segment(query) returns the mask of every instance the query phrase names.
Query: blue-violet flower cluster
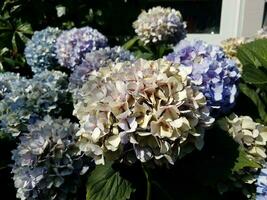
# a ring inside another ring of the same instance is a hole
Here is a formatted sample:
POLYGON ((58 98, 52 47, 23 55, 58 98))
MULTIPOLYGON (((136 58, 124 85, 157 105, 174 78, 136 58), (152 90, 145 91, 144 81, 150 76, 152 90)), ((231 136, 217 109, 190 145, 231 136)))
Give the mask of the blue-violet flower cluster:
POLYGON ((238 92, 236 83, 240 77, 240 74, 236 62, 228 58, 220 47, 212 45, 209 45, 202 41, 198 41, 190 42, 183 40, 174 48, 174 52, 166 56, 166 59, 173 62, 181 64, 183 69, 188 73, 192 80, 193 84, 199 87, 199 88, 204 94, 207 99, 208 105, 212 108, 217 112, 226 112, 233 107, 238 92))
POLYGON ((256 185, 257 187, 257 193, 256 200, 267 200, 267 168, 265 165, 265 168, 261 169, 260 175, 258 176, 256 185))
POLYGON ((80 156, 78 155, 74 137, 78 126, 69 122, 69 120, 56 119, 46 116, 43 121, 38 121, 33 125, 29 126, 29 132, 20 137, 20 143, 17 148, 13 152, 12 158, 15 162, 12 170, 15 187, 17 188, 17 198, 24 200, 32 199, 63 199, 75 199, 70 197, 71 193, 76 193, 80 173, 82 172, 83 164, 80 156))
POLYGON ((46 29, 39 31, 34 32, 34 34, 32 38, 27 42, 26 47, 24 52, 28 65, 30 65, 34 73, 39 73, 48 68, 52 68, 57 65, 57 61, 56 57, 55 46, 56 41, 61 32, 62 31, 57 28, 47 27, 46 29))
POLYGON ((115 64, 119 62, 126 61, 132 61, 135 59, 132 53, 127 50, 126 50, 119 46, 117 46, 112 48, 108 47, 97 50, 86 54, 85 57, 80 65, 76 67, 72 74, 70 78, 71 85, 74 87, 81 87, 83 83, 87 80, 90 72, 96 70, 98 72, 99 68, 107 66, 111 64, 115 64))
POLYGON ((47 70, 37 74, 31 79, 27 79, 16 76, 17 80, 9 84, 15 89, 5 95, 4 99, 0 101, 0 131, 5 133, 9 135, 18 136, 22 132, 27 130, 27 125, 32 124, 37 120, 48 114, 55 116, 59 116, 63 109, 67 109, 63 106, 68 102, 68 86, 67 75, 61 72, 57 71, 47 71, 47 70))
POLYGON ((107 46, 107 38, 102 34, 95 29, 94 29, 90 27, 84 27, 79 29, 75 28, 71 29, 72 30, 64 31, 58 38, 56 44, 56 51, 59 64, 72 70, 78 65, 81 64, 82 60, 85 56, 86 53, 96 50, 100 48, 103 48, 107 46))

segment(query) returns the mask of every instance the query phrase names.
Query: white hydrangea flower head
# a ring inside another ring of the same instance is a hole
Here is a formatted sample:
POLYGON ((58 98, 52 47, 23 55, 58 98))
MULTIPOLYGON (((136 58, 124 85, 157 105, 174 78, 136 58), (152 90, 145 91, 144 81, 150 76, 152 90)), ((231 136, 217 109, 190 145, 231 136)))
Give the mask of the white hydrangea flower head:
POLYGON ((165 8, 158 6, 159 7, 154 7, 148 10, 149 11, 144 11, 139 15, 137 20, 133 24, 134 29, 138 36, 145 44, 152 43, 164 42, 177 43, 186 37, 186 29, 185 31, 186 25, 183 21, 182 16, 180 12, 174 9, 169 8, 165 8))
POLYGON ((157 164, 162 164, 166 162, 173 164, 178 157, 196 148, 200 150, 203 146, 204 127, 208 127, 213 123, 214 119, 209 116, 209 110, 206 106, 206 100, 203 94, 193 87, 187 78, 186 74, 179 70, 178 66, 167 61, 162 60, 150 61, 140 59, 132 63, 128 62, 119 63, 114 66, 103 68, 91 75, 79 92, 80 99, 75 106, 74 115, 76 115, 80 121, 80 130, 76 133, 79 138, 79 144, 80 150, 93 157, 97 164, 104 164, 105 159, 132 162, 137 159, 142 162, 153 161, 157 164))
POLYGON ((267 157, 266 153, 267 135, 267 126, 265 126, 259 123, 254 122, 252 118, 248 116, 238 116, 234 114, 230 115, 232 116, 227 117, 223 120, 221 122, 221 127, 231 135, 237 143, 239 143, 245 150, 248 154, 250 158, 255 160, 262 164, 266 158, 267 157))

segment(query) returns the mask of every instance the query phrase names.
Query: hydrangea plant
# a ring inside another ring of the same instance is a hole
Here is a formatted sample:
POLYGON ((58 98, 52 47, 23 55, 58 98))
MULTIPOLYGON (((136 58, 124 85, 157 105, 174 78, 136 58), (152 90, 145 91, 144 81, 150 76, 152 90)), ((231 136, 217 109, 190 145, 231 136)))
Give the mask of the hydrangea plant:
POLYGON ((185 73, 179 70, 179 66, 163 60, 148 61, 140 59, 133 63, 126 62, 120 63, 110 67, 102 68, 94 75, 91 75, 80 91, 81 98, 75 106, 74 115, 76 115, 80 121, 81 127, 77 134, 79 141, 78 143, 80 150, 93 157, 97 165, 105 163, 105 159, 110 160, 122 160, 128 162, 133 162, 137 159, 143 162, 153 161, 157 164, 169 163, 173 164, 178 157, 195 148, 200 149, 203 147, 204 127, 208 127, 213 123, 214 119, 209 116, 209 110, 206 105, 206 100, 203 94, 197 88, 192 86, 185 73))
POLYGON ((26 45, 25 52, 24 52, 28 65, 30 65, 34 73, 39 73, 43 71, 48 68, 52 68, 57 65, 57 61, 56 57, 55 46, 56 41, 61 32, 61 30, 57 28, 47 27, 46 29, 39 31, 35 31, 32 38, 28 41, 26 45))
POLYGON ((169 8, 165 8, 158 6, 159 7, 154 7, 148 10, 149 11, 144 11, 139 15, 137 20, 133 24, 135 31, 140 39, 146 44, 152 43, 167 42, 174 43, 174 44, 178 42, 186 37, 186 25, 183 21, 182 16, 180 12, 174 9, 169 8))
POLYGON ((12 158, 15 162, 12 170, 15 187, 17 188, 17 198, 24 200, 29 199, 75 199, 70 194, 76 192, 79 181, 79 177, 83 167, 81 157, 78 153, 75 143, 75 133, 78 127, 76 124, 72 124, 69 120, 56 119, 46 116, 43 121, 39 121, 29 127, 29 132, 20 137, 20 143, 17 148, 13 152, 12 158))
POLYGON ((103 48, 107 46, 107 38, 102 34, 95 29, 94 29, 90 27, 85 27, 81 28, 74 28, 70 30, 64 31, 58 38, 56 44, 56 50, 58 62, 63 66, 68 68, 72 70, 74 70, 75 66, 81 64, 82 60, 85 56, 86 53, 96 50, 100 48, 103 48))
POLYGON ((223 51, 220 47, 208 44, 202 41, 198 41, 190 42, 185 40, 181 42, 174 48, 174 52, 166 56, 166 59, 173 62, 178 63, 182 65, 183 70, 187 72, 192 80, 192 83, 200 89, 203 93, 207 99, 207 103, 214 111, 219 112, 226 112, 230 110, 234 105, 237 94, 237 82, 240 77, 240 73, 235 62, 227 57, 223 51))
POLYGON ((31 79, 26 79, 15 76, 19 79, 14 79, 17 81, 12 81, 11 87, 15 88, 12 92, 5 96, 5 97, 0 103, 0 130, 5 133, 9 135, 18 136, 21 132, 26 130, 28 124, 32 124, 38 119, 48 114, 55 116, 59 115, 63 108, 66 109, 63 105, 67 104, 68 98, 68 88, 67 75, 61 72, 57 71, 44 71, 41 73, 37 74, 31 79))
POLYGON ((99 68, 104 67, 113 63, 115 64, 116 63, 124 61, 130 61, 134 60, 134 58, 133 54, 119 46, 117 46, 112 48, 108 47, 97 50, 86 54, 85 57, 80 65, 76 67, 71 76, 70 79, 71 84, 72 88, 80 87, 88 78, 90 72, 99 70, 99 68))

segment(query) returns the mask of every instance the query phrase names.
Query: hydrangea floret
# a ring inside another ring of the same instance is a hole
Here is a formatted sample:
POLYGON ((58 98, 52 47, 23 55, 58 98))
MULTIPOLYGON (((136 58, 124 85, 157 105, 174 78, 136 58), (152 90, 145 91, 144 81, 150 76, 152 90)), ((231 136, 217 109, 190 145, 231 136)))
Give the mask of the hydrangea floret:
POLYGON ((135 59, 133 54, 127 50, 119 46, 114 46, 116 47, 110 48, 111 47, 102 48, 98 50, 87 53, 81 64, 75 68, 75 69, 71 75, 70 80, 72 87, 77 88, 77 87, 81 87, 83 83, 87 80, 90 73, 91 72, 95 70, 99 70, 99 68, 103 67, 120 62, 125 61, 132 61, 135 59))
POLYGON ((56 49, 57 57, 59 64, 72 70, 78 65, 81 64, 82 60, 85 56, 86 53, 102 48, 107 47, 107 38, 102 34, 95 29, 94 29, 90 27, 85 27, 81 28, 74 28, 70 30, 64 31, 58 38, 56 44, 56 49))
POLYGON ((40 31, 35 31, 32 38, 27 42, 26 47, 24 52, 26 60, 28 65, 31 66, 33 72, 35 73, 39 73, 45 70, 46 69, 55 67, 57 65, 56 52, 55 53, 56 48, 55 47, 56 41, 61 32, 61 30, 57 28, 47 27, 47 28, 40 31))
POLYGON ((260 164, 264 163, 267 156, 266 154, 267 134, 267 126, 265 126, 259 123, 255 122, 254 122, 252 118, 248 116, 238 116, 234 114, 233 114, 228 117, 226 117, 222 120, 220 121, 221 127, 231 135, 235 141, 241 145, 243 147, 250 158, 256 161, 260 164))
POLYGON ((4 73, 0 73, 0 102, 3 99, 19 87, 20 87, 20 84, 24 81, 25 83, 26 79, 22 77, 18 74, 10 72, 6 72, 4 73))
POLYGON ((174 9, 169 8, 165 8, 158 6, 159 7, 154 7, 148 10, 149 11, 144 11, 139 15, 137 20, 133 24, 136 33, 140 39, 142 41, 146 44, 152 43, 167 42, 173 43, 175 44, 186 37, 186 25, 183 21, 182 16, 180 12, 174 9))
POLYGON ((76 192, 79 181, 79 176, 82 171, 82 162, 81 157, 78 153, 78 149, 75 145, 75 133, 78 127, 77 124, 73 124, 68 120, 56 119, 46 116, 43 121, 39 121, 29 127, 29 132, 20 137, 20 143, 17 148, 13 152, 12 158, 15 162, 12 170, 14 182, 17 192, 17 198, 24 200, 29 199, 66 199, 70 197, 70 193, 76 192))
POLYGON ((181 69, 187 72, 191 79, 193 84, 199 88, 203 93, 207 99, 208 104, 216 113, 221 112, 228 112, 234 105, 236 97, 238 93, 237 88, 237 82, 240 77, 240 73, 237 66, 236 62, 233 60, 228 58, 220 47, 214 45, 210 45, 202 41, 197 41, 191 42, 183 40, 174 48, 174 52, 167 55, 165 59, 177 63, 181 64, 181 69))
POLYGON ((206 100, 203 94, 197 88, 192 86, 185 73, 179 70, 179 66, 170 62, 162 60, 148 61, 140 59, 133 63, 129 62, 124 62, 116 64, 115 66, 102 68, 90 76, 88 81, 84 85, 79 92, 82 97, 75 106, 74 114, 79 118, 81 127, 77 134, 79 138, 78 144, 81 151, 94 158, 96 164, 103 164, 106 160, 118 160, 132 163, 138 159, 142 162, 154 161, 157 164, 169 163, 174 164, 175 160, 186 153, 191 152, 194 148, 201 149, 203 145, 204 128, 209 126, 213 123, 214 119, 209 116, 209 110, 206 105, 206 100))

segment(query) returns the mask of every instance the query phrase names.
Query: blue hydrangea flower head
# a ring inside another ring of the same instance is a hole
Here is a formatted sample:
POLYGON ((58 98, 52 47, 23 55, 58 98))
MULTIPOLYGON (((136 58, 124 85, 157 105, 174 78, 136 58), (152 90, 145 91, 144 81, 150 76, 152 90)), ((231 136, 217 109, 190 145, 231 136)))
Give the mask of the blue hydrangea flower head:
POLYGON ((57 65, 57 62, 55 49, 55 45, 57 37, 60 35, 61 31, 57 28, 47 27, 46 29, 39 31, 34 32, 34 34, 32 38, 27 42, 26 47, 24 52, 28 65, 30 65, 34 73, 39 73, 48 68, 52 68, 57 65))
POLYGON ((65 103, 67 103, 68 90, 68 86, 67 75, 61 72, 57 71, 50 71, 46 70, 41 73, 35 74, 32 79, 26 79, 16 76, 17 79, 10 84, 12 89, 10 93, 6 94, 4 98, 0 102, 0 131, 8 135, 17 136, 22 132, 26 130, 28 124, 33 124, 36 120, 41 119, 48 114, 53 116, 57 116, 61 113, 65 103))
POLYGON ((81 64, 82 60, 84 57, 86 53, 96 50, 100 48, 103 48, 107 46, 107 38, 102 34, 95 29, 94 29, 90 27, 84 27, 79 29, 75 28, 71 29, 72 30, 64 31, 58 38, 56 44, 56 51, 59 64, 72 70, 74 70, 75 66, 81 64))
POLYGON ((70 78, 71 85, 74 87, 80 87, 87 79, 91 71, 96 70, 96 72, 99 68, 107 66, 111 64, 115 64, 119 62, 128 61, 133 61, 135 58, 133 54, 127 50, 126 50, 119 46, 117 46, 112 48, 108 47, 97 50, 86 54, 84 59, 83 59, 81 64, 75 68, 70 78))
POLYGON ((30 199, 67 199, 72 193, 76 191, 79 180, 79 176, 83 167, 82 161, 75 144, 75 133, 78 127, 77 124, 73 124, 69 120, 57 119, 53 119, 47 115, 42 121, 39 121, 28 127, 29 132, 20 137, 20 143, 17 148, 13 152, 12 158, 15 162, 12 170, 14 183, 17 190, 17 197, 23 200, 30 199))
POLYGON ((261 169, 260 175, 258 176, 256 185, 257 187, 257 193, 256 200, 267 200, 267 169, 265 165, 265 168, 261 169))
POLYGON ((191 42, 183 40, 174 48, 174 52, 166 56, 165 59, 180 64, 182 69, 186 70, 190 77, 193 84, 197 86, 203 92, 207 99, 208 105, 212 108, 214 112, 227 112, 233 107, 238 92, 237 89, 237 82, 240 77, 240 73, 237 66, 236 62, 228 58, 220 47, 214 45, 210 45, 202 41, 197 41, 191 42))

